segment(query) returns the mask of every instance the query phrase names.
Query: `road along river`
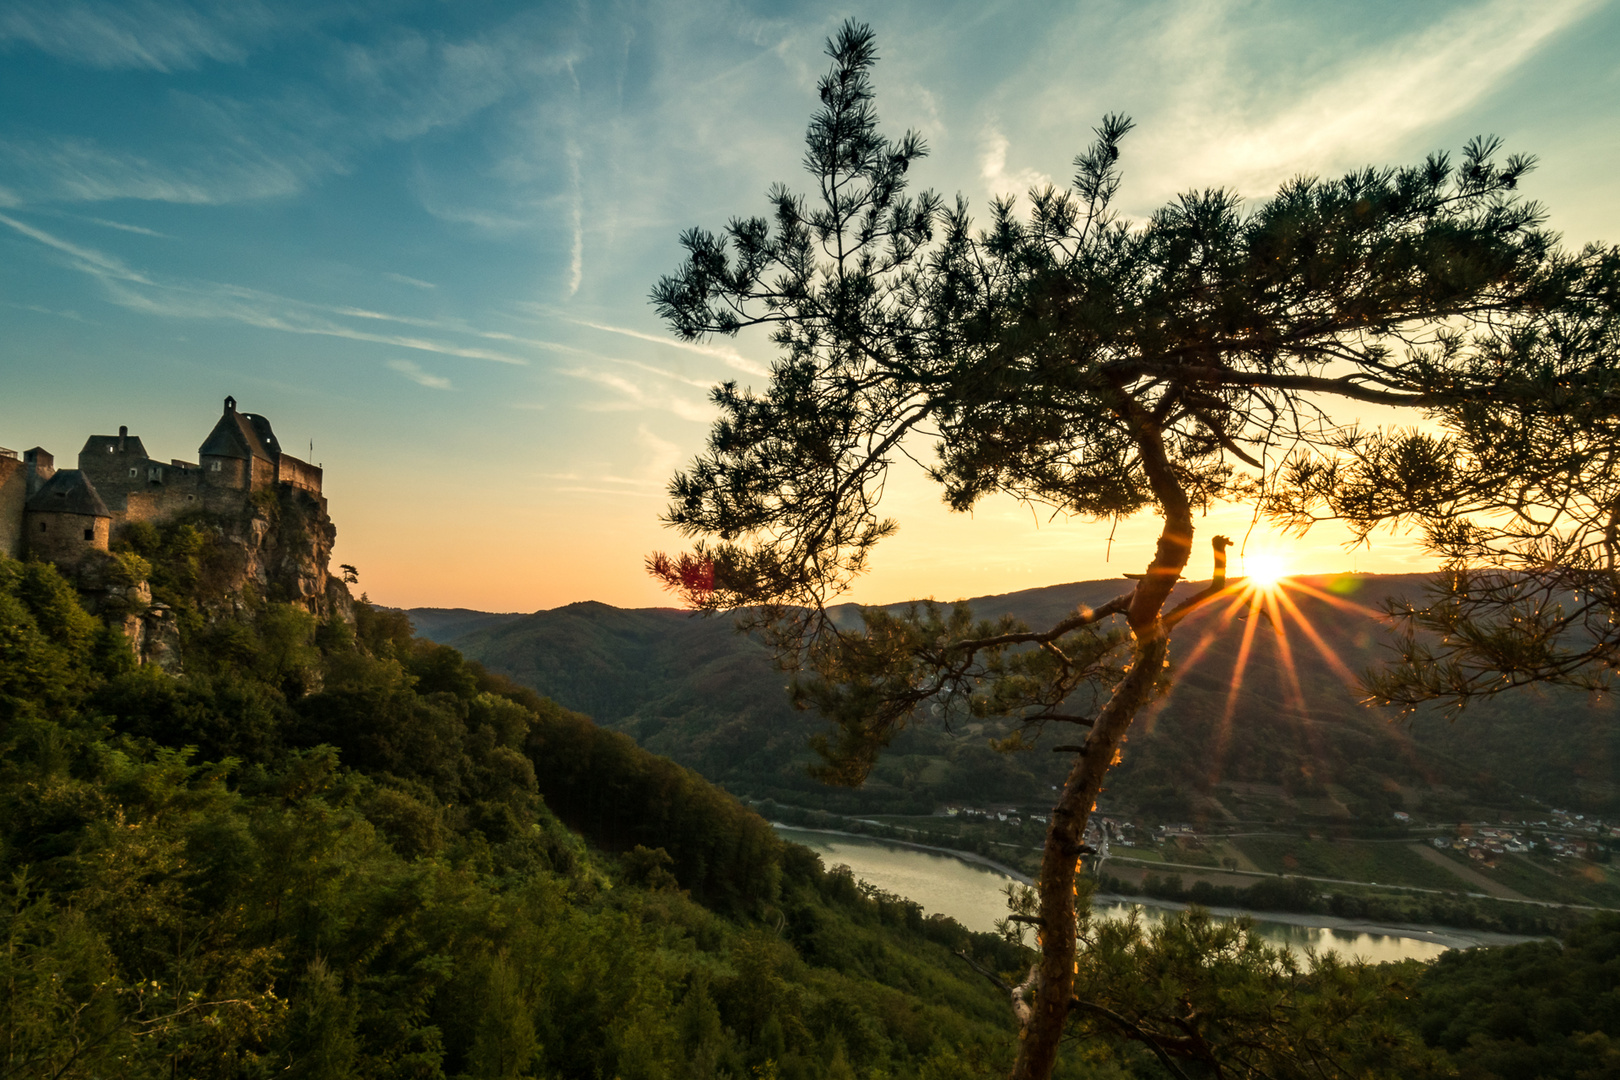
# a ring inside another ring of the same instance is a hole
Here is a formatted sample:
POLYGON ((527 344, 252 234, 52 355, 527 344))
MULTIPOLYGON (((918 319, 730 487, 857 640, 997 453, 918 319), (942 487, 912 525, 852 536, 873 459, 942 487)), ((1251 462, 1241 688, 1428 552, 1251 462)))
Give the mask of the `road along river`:
MULTIPOLYGON (((822 830, 804 829, 773 823, 781 837, 815 850, 827 866, 849 865, 855 876, 884 891, 914 900, 927 912, 947 914, 971 930, 989 931, 1006 912, 1003 890, 1008 881, 1029 881, 1017 872, 976 856, 822 830)), ((1431 959, 1447 949, 1521 942, 1532 938, 1448 928, 1375 925, 1321 915, 1248 912, 1214 907, 1212 913, 1221 917, 1252 916, 1256 931, 1270 943, 1299 951, 1308 947, 1379 962, 1410 958, 1431 959)), ((1094 902, 1094 913, 1101 918, 1123 918, 1133 909, 1141 909, 1143 918, 1152 922, 1186 906, 1170 902, 1098 895, 1094 902)))

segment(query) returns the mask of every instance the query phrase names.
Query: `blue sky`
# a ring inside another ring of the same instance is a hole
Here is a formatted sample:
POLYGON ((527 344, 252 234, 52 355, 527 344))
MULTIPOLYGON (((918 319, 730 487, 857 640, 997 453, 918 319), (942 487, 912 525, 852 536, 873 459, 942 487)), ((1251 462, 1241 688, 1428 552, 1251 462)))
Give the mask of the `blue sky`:
MULTIPOLYGON (((801 142, 827 35, 851 15, 879 31, 878 105, 888 128, 921 130, 933 150, 915 180, 983 207, 989 196, 1064 177, 1103 112, 1125 111, 1139 123, 1125 145, 1124 209, 1141 215, 1185 188, 1225 185, 1257 198, 1291 175, 1411 160, 1489 132, 1542 159, 1528 186, 1570 243, 1620 240, 1620 5, 1612 0, 1490 0, 1453 3, 876 3, 862 7, 729 3, 185 3, 0 0, 0 445, 75 455, 86 435, 128 424, 156 456, 192 458, 226 394, 272 419, 285 447, 307 449, 325 466, 342 561, 355 563, 375 600, 521 611, 591 598, 628 606, 662 602, 639 565, 646 551, 680 543, 655 523, 667 475, 700 448, 711 413, 704 388, 723 377, 759 381, 771 354, 758 337, 684 347, 667 338, 644 299, 654 280, 679 263, 679 230, 761 210, 770 182, 800 183, 801 142)), ((1122 524, 1106 564, 1108 528, 992 501, 968 519, 945 514, 925 482, 905 477, 888 496, 903 533, 883 548, 861 599, 969 595, 1134 571, 1147 558, 1152 521, 1122 524)), ((1297 569, 1406 569, 1425 565, 1407 537, 1385 537, 1353 554, 1322 530, 1285 546, 1297 569)), ((1213 515, 1204 533, 1245 524, 1234 512, 1213 515)))

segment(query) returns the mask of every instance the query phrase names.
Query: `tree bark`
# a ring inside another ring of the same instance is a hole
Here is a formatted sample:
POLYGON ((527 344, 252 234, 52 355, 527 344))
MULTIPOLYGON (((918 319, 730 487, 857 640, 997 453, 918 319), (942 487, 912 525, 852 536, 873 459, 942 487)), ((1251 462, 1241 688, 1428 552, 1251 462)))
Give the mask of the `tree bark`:
POLYGON ((1022 1026, 1019 1051, 1012 1074, 1013 1080, 1050 1080, 1073 995, 1077 950, 1075 879, 1087 824, 1129 727, 1152 693, 1168 656, 1168 632, 1159 614, 1191 556, 1192 509, 1170 466, 1159 433, 1143 424, 1137 430, 1144 467, 1166 517, 1153 561, 1135 589, 1127 619, 1134 635, 1132 662, 1091 729, 1050 818, 1036 890, 1040 902, 1039 957, 1034 980, 1034 999, 1022 1026))

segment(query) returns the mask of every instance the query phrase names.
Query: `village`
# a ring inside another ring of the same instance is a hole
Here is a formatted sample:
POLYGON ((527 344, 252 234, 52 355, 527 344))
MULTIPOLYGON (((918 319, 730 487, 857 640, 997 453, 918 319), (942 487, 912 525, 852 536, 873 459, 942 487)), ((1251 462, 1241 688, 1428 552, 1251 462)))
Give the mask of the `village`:
MULTIPOLYGON (((1620 844, 1620 826, 1595 816, 1561 809, 1544 809, 1518 820, 1423 822, 1400 810, 1383 823, 1327 824, 1309 821, 1258 826, 1239 822, 1155 822, 1138 814, 1103 811, 1093 815, 1084 837, 1086 864, 1096 872, 1129 882, 1167 873, 1236 888, 1263 878, 1298 877, 1339 885, 1418 892, 1452 892, 1514 900, 1560 903, 1607 902, 1611 846, 1620 844)), ((847 819, 816 811, 776 814, 814 827, 957 848, 1033 870, 1047 822, 1045 815, 1017 805, 951 803, 926 818, 882 815, 847 819)))
MULTIPOLYGON (((1598 818, 1557 809, 1550 811, 1547 820, 1500 823, 1496 826, 1460 824, 1448 835, 1437 835, 1430 840, 1435 848, 1465 853, 1472 860, 1489 864, 1506 854, 1539 852, 1560 858, 1578 858, 1600 860, 1607 855, 1608 847, 1605 841, 1620 839, 1620 825, 1610 824, 1598 818)), ((1405 814, 1397 813, 1396 819, 1408 818, 1405 814)))

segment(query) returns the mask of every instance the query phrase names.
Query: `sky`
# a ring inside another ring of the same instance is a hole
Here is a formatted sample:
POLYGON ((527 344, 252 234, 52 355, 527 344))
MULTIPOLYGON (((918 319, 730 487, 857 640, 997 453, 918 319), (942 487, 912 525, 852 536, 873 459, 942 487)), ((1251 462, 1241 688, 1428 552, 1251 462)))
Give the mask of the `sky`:
MULTIPOLYGON (((576 3, 0 0, 0 447, 44 446, 69 465, 87 436, 128 425, 155 457, 193 459, 227 395, 271 420, 285 450, 320 462, 338 534, 336 560, 358 566, 362 588, 378 603, 525 612, 589 599, 630 607, 671 603, 641 568, 646 554, 683 546, 658 520, 670 474, 700 451, 714 414, 706 389, 724 378, 762 387, 773 353, 760 335, 683 345, 668 335, 646 300, 654 281, 680 264, 679 232, 762 212, 772 182, 803 188, 802 144, 828 37, 846 17, 870 22, 878 34, 877 103, 887 131, 918 130, 932 149, 912 180, 983 208, 991 197, 1066 179, 1104 112, 1128 113, 1138 124, 1123 146, 1123 212, 1142 216, 1182 190, 1223 186, 1258 200, 1293 176, 1409 162, 1488 133, 1541 160, 1525 186, 1570 245, 1620 240, 1620 0, 1463 0, 1459 2, 884 2, 858 6, 742 2, 576 3)), ((1085 522, 1000 499, 951 515, 923 475, 897 468, 882 509, 901 523, 851 597, 868 602, 981 595, 1142 570, 1149 559, 1157 521, 1085 522)), ((1331 527, 1279 538, 1229 506, 1197 522, 1200 539, 1224 530, 1300 572, 1402 572, 1431 566, 1412 536, 1381 534, 1356 551, 1331 527)))

